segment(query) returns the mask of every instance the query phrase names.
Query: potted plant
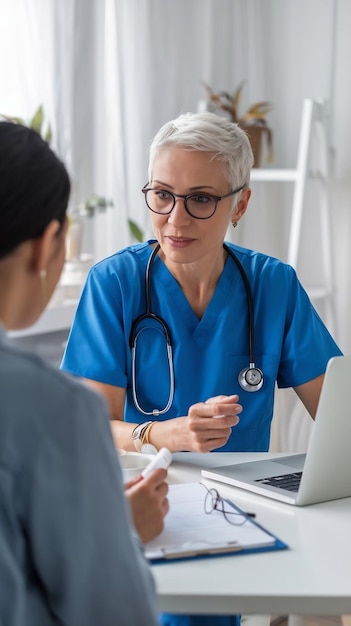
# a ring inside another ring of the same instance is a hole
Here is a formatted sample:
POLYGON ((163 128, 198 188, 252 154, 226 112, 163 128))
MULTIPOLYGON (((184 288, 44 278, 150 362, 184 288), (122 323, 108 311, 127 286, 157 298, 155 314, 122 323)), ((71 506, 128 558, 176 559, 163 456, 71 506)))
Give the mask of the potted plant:
POLYGON ((268 149, 268 159, 272 160, 273 156, 272 147, 272 132, 267 123, 266 116, 272 108, 269 102, 263 101, 255 103, 248 108, 243 115, 239 115, 239 106, 245 81, 242 81, 236 88, 232 95, 226 92, 215 93, 207 83, 202 83, 207 92, 208 98, 215 108, 224 111, 230 118, 234 122, 244 129, 249 137, 254 156, 254 166, 257 167, 261 166, 263 141, 265 141, 268 149))

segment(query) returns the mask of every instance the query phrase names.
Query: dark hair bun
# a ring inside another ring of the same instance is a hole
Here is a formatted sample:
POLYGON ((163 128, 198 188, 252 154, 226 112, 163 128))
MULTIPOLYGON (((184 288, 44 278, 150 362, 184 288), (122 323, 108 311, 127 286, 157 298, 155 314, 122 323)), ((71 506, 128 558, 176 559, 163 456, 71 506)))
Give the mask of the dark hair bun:
POLYGON ((49 222, 56 218, 62 224, 65 218, 70 192, 70 183, 68 174, 64 165, 49 146, 47 142, 35 131, 22 125, 9 122, 0 122, 0 257, 5 256, 24 241, 40 236, 49 222))

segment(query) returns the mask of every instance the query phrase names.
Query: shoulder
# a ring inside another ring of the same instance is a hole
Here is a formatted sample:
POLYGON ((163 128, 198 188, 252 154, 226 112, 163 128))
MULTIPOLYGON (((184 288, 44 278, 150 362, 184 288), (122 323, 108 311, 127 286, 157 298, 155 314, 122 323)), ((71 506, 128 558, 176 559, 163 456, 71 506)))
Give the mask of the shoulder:
POLYGON ((44 427, 56 419, 63 421, 89 414, 107 415, 107 410, 103 399, 77 379, 55 368, 36 355, 17 349, 9 343, 0 343, 0 393, 6 409, 2 414, 19 421, 43 422, 44 427))
POLYGON ((91 466, 95 468, 105 468, 104 459, 109 457, 114 464, 115 452, 111 433, 109 412, 103 398, 74 377, 51 366, 38 357, 4 344, 0 341, 0 391, 2 403, 0 414, 0 456, 3 467, 19 479, 18 488, 22 494, 19 499, 30 497, 39 490, 39 485, 60 483, 65 473, 73 483, 82 485, 81 480, 82 473, 91 466))
POLYGON ((90 270, 90 274, 97 274, 100 276, 108 276, 125 271, 130 271, 140 267, 145 268, 152 250, 150 245, 152 241, 147 241, 147 242, 130 246, 123 249, 106 258, 92 266, 90 270))
POLYGON ((89 271, 84 290, 85 292, 91 290, 98 292, 102 289, 104 298, 110 293, 113 298, 117 289, 127 293, 130 288, 135 289, 135 284, 144 279, 147 265, 152 249, 149 241, 147 242, 127 247, 104 259, 91 267, 89 271))
POLYGON ((292 266, 275 257, 246 248, 235 245, 230 243, 226 243, 227 247, 235 254, 250 279, 267 279, 270 277, 275 277, 279 276, 286 279, 288 281, 293 281, 297 280, 296 272, 292 266))

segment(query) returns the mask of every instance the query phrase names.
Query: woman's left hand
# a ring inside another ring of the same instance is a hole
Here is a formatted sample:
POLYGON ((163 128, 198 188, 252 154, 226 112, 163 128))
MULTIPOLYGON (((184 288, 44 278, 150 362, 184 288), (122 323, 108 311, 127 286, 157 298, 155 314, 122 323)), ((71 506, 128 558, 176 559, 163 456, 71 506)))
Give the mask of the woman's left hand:
POLYGON ((209 399, 205 402, 196 403, 190 407, 186 420, 188 444, 185 449, 201 452, 207 452, 221 447, 226 444, 233 428, 239 421, 238 414, 242 411, 242 407, 238 402, 239 398, 236 394, 231 396, 217 396, 209 399))
POLYGON ((153 471, 146 478, 140 477, 125 484, 126 494, 130 507, 134 525, 143 543, 145 543, 157 537, 162 531, 164 527, 164 519, 169 509, 169 503, 167 497, 168 489, 168 485, 166 481, 167 474, 167 470, 159 468, 153 471))

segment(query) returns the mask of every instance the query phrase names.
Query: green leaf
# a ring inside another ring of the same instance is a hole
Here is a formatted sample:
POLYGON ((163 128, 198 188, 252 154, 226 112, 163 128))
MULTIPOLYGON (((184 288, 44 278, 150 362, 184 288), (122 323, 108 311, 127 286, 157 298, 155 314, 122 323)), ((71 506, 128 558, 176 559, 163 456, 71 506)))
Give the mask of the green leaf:
POLYGON ((45 134, 44 138, 47 143, 50 144, 52 139, 52 132, 50 124, 49 125, 45 134))
POLYGON ((128 218, 128 223, 130 231, 132 235, 138 242, 142 243, 144 238, 144 235, 142 231, 138 225, 133 221, 129 219, 128 218))
POLYGON ((43 107, 40 105, 34 115, 31 121, 30 122, 30 128, 31 128, 40 134, 41 134, 44 116, 43 107))
POLYGON ((4 114, 0 114, 0 117, 10 122, 22 125, 25 125, 25 121, 21 118, 19 117, 9 116, 4 114))

